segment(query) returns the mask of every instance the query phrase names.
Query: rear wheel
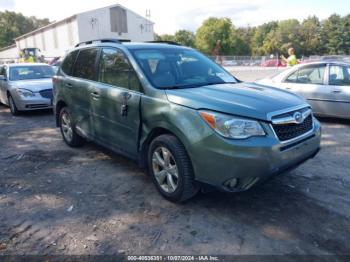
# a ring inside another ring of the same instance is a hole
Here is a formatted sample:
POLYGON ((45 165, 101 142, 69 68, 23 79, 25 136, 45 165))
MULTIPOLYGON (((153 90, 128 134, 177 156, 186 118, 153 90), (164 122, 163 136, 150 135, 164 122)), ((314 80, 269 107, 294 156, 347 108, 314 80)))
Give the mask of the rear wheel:
POLYGON ((12 114, 12 115, 16 116, 20 114, 20 111, 18 110, 16 105, 11 95, 8 95, 8 102, 10 110, 10 111, 12 114))
POLYGON ((198 192, 199 188, 197 184, 195 183, 192 165, 189 157, 183 145, 175 136, 169 135, 161 135, 153 140, 150 146, 148 156, 148 165, 151 176, 159 192, 167 199, 174 202, 182 202, 191 198, 198 192))
POLYGON ((59 119, 59 124, 62 136, 67 145, 71 146, 72 147, 79 147, 83 145, 85 141, 81 136, 77 134, 74 127, 72 117, 68 107, 63 107, 60 112, 59 119))

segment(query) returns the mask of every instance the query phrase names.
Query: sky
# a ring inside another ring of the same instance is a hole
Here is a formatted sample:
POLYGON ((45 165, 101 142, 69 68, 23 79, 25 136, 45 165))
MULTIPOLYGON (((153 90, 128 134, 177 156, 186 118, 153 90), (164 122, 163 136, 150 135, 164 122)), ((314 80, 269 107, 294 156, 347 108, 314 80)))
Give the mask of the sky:
POLYGON ((52 21, 57 21, 77 13, 115 4, 120 4, 144 16, 147 10, 151 10, 151 19, 155 24, 155 32, 159 34, 171 34, 180 29, 184 29, 195 31, 205 19, 212 16, 219 17, 230 17, 235 26, 255 26, 273 20, 280 20, 294 18, 301 20, 311 15, 315 15, 322 19, 326 18, 333 13, 344 15, 350 14, 350 0, 252 0, 248 1, 238 0, 178 0, 174 1, 160 0, 92 0, 0 0, 0 11, 9 10, 23 13, 28 16, 36 16, 40 18, 48 18, 52 21))

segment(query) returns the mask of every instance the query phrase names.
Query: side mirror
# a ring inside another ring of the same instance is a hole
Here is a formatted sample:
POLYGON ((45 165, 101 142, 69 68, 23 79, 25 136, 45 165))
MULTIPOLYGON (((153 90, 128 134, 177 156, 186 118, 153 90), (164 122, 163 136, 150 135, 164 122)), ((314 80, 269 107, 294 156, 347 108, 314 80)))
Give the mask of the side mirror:
POLYGON ((4 75, 0 75, 0 81, 7 81, 7 79, 4 75))

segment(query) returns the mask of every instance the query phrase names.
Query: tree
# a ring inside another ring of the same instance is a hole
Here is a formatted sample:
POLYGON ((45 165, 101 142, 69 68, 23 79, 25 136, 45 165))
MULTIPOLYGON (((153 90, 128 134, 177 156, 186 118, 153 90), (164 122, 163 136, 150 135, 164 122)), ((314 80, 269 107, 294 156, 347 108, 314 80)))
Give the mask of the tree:
POLYGON ((252 53, 255 55, 262 55, 266 54, 266 52, 263 47, 264 41, 266 37, 270 32, 274 30, 278 27, 278 23, 274 21, 273 22, 265 23, 262 25, 258 26, 255 30, 251 40, 251 45, 252 53))
POLYGON ((234 29, 231 20, 228 18, 216 18, 212 17, 204 21, 201 27, 199 27, 196 33, 196 37, 195 44, 198 49, 207 54, 211 54, 216 44, 217 40, 221 40, 221 53, 226 55, 233 54, 234 50, 232 39, 234 33, 234 29))
POLYGON ((47 19, 38 19, 35 17, 26 17, 19 13, 7 11, 4 12, 0 12, 0 47, 4 47, 13 44, 15 38, 34 30, 38 28, 46 25, 51 22, 47 19))
POLYGON ((179 43, 185 46, 194 47, 195 43, 195 35, 193 32, 186 30, 180 30, 175 33, 174 38, 175 42, 179 43))
POLYGON ((323 52, 331 55, 348 54, 349 52, 349 47, 347 44, 348 41, 345 39, 349 36, 349 32, 345 32, 344 30, 349 30, 349 20, 348 16, 342 19, 339 15, 333 14, 327 19, 323 21, 321 32, 321 44, 323 48, 323 52))
POLYGON ((278 27, 273 30, 269 32, 263 42, 263 49, 266 54, 281 53, 285 53, 289 47, 294 47, 297 54, 301 51, 300 40, 300 33, 299 35, 300 28, 300 24, 298 20, 294 19, 289 19, 278 22, 278 27))
POLYGON ((304 55, 308 55, 317 54, 321 51, 320 44, 320 40, 321 24, 319 20, 316 16, 311 16, 313 17, 309 17, 303 21, 300 27, 300 36, 301 40, 300 44, 301 48, 301 53, 304 55))

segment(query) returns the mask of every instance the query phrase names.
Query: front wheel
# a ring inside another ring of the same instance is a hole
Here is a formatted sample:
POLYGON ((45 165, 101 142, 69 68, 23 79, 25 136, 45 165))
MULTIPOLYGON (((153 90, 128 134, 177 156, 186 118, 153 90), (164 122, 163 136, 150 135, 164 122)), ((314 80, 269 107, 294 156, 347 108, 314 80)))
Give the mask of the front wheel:
POLYGON ((10 111, 14 117, 15 116, 16 116, 20 114, 20 112, 17 108, 16 104, 15 104, 14 100, 10 94, 8 97, 8 102, 10 110, 10 111))
POLYGON ((80 135, 78 135, 74 128, 72 117, 68 107, 65 107, 61 109, 59 117, 59 124, 62 136, 67 145, 71 146, 72 147, 79 147, 83 145, 85 141, 80 135))
POLYGON ((161 135, 153 140, 149 148, 148 159, 148 164, 149 172, 159 192, 167 199, 173 202, 182 202, 191 198, 200 190, 194 179, 194 174, 191 161, 183 145, 175 136, 169 135, 161 135))

